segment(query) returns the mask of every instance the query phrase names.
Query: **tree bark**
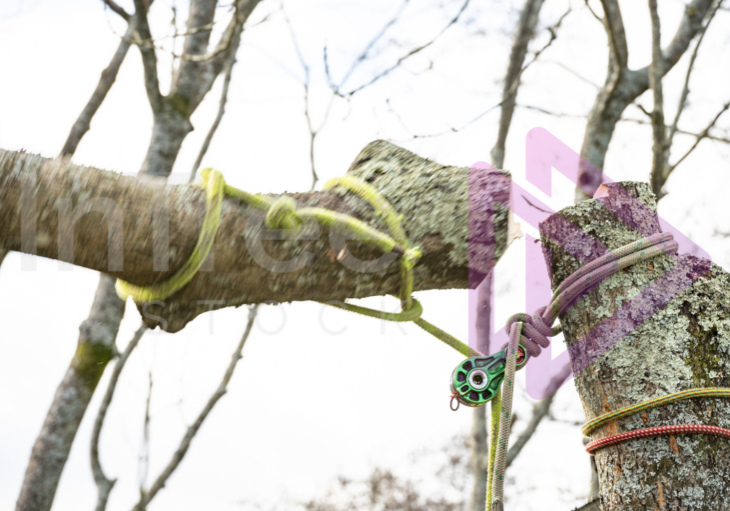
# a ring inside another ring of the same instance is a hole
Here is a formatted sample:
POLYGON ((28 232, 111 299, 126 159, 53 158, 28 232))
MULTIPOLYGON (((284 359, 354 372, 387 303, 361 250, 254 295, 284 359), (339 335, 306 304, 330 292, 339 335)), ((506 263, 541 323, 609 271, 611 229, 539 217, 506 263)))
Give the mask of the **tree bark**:
MULTIPOLYGON (((161 179, 136 178, 16 152, 0 151, 0 247, 28 252, 101 271, 141 286, 165 280, 187 260, 198 240, 201 219, 205 209, 204 191, 197 187, 167 185, 161 179), (37 225, 35 238, 21 240, 21 195, 35 199, 35 212, 27 217, 37 225), (169 226, 169 251, 159 248, 165 238, 163 226, 169 226), (153 221, 156 215, 169 217, 169 223, 153 221), (72 230, 67 222, 62 217, 75 219, 72 230), (159 212, 166 203, 169 207, 165 215, 159 212), (58 214, 59 204, 68 214, 58 214)), ((354 242, 342 261, 332 261, 331 253, 339 254, 346 247, 343 235, 314 224, 305 226, 298 235, 301 241, 265 240, 262 213, 231 199, 224 201, 221 222, 212 251, 214 260, 209 260, 187 286, 164 302, 140 308, 148 326, 159 326, 174 333, 202 312, 227 306, 268 301, 317 300, 340 300, 399 292, 400 274, 395 254, 382 254, 377 248, 354 242)), ((495 260, 506 250, 510 180, 508 173, 442 166, 386 142, 378 141, 365 147, 348 172, 369 182, 404 216, 403 225, 412 243, 423 247, 423 256, 415 268, 415 290, 468 288, 470 232, 475 233, 487 213, 468 209, 492 200, 497 203, 493 214, 494 232, 489 239, 479 238, 478 243, 494 244, 495 260)), ((350 214, 382 230, 369 205, 349 193, 334 191, 290 195, 302 206, 318 206, 350 214)))
MULTIPOLYGON (((588 420, 616 409, 681 390, 698 387, 728 387, 730 383, 730 304, 730 277, 724 270, 704 259, 684 254, 672 256, 664 255, 633 266, 606 279, 579 301, 561 318, 576 384, 588 420)), ((727 496, 730 492, 730 441, 716 437, 701 435, 682 435, 675 437, 657 437, 635 440, 597 451, 595 458, 598 468, 602 509, 608 511, 633 509, 688 510, 727 510, 727 496)), ((606 252, 660 231, 655 198, 646 183, 618 183, 607 186, 607 194, 600 198, 579 203, 549 217, 540 227, 545 257, 554 289, 576 269, 606 252)), ((730 403, 720 399, 691 399, 605 425, 592 436, 602 437, 639 428, 677 424, 709 424, 730 428, 730 403)))

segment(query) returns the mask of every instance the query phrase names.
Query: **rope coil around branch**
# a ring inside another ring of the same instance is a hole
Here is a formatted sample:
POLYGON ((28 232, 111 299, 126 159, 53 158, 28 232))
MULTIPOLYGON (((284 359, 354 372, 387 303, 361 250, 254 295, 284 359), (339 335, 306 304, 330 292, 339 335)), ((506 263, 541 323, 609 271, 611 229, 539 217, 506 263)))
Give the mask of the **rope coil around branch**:
POLYGON ((399 255, 401 279, 400 299, 402 310, 396 313, 377 310, 342 302, 328 302, 327 304, 347 311, 383 320, 401 322, 413 322, 427 332, 467 357, 479 354, 467 345, 435 326, 421 318, 423 307, 413 296, 413 268, 422 254, 418 247, 411 247, 401 223, 403 216, 398 214, 374 187, 352 176, 345 176, 331 179, 323 186, 325 190, 339 186, 355 194, 370 204, 389 229, 390 236, 351 216, 323 208, 309 207, 299 208, 295 200, 289 197, 272 197, 251 194, 227 184, 219 171, 205 167, 201 172, 201 181, 199 185, 205 192, 206 201, 204 218, 198 241, 190 256, 180 269, 163 282, 146 286, 138 286, 118 279, 116 285, 117 294, 125 301, 129 296, 138 304, 164 300, 180 290, 190 282, 210 253, 220 222, 223 197, 237 199, 249 206, 265 212, 265 226, 269 229, 300 229, 306 220, 313 220, 326 227, 344 230, 353 234, 357 240, 371 245, 385 252, 393 252, 399 255))

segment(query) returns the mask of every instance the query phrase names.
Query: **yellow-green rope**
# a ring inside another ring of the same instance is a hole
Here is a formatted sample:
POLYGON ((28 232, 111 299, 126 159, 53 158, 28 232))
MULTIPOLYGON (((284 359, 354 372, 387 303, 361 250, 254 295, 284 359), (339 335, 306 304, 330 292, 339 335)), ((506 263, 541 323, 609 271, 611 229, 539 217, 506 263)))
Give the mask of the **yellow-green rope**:
POLYGON ((487 491, 485 508, 487 511, 491 508, 493 487, 492 483, 493 479, 493 474, 496 458, 498 442, 500 417, 502 407, 501 392, 501 385, 497 390, 495 395, 491 402, 490 431, 491 438, 490 443, 487 479, 487 491))
POLYGON ((163 300, 180 290, 193 278, 209 254, 213 244, 220 220, 223 197, 240 200, 249 206, 266 212, 265 224, 268 229, 300 229, 306 220, 316 221, 329 228, 337 228, 353 233, 356 239, 374 246, 385 252, 397 252, 400 256, 401 287, 399 296, 403 310, 398 313, 391 313, 340 302, 328 302, 329 305, 352 312, 384 320, 405 322, 412 321, 429 333, 466 356, 474 356, 479 354, 462 342, 421 318, 422 308, 420 303, 412 297, 413 287, 413 267, 422 254, 418 247, 410 247, 406 234, 401 225, 402 218, 374 187, 352 176, 345 176, 332 179, 325 184, 324 189, 340 186, 355 194, 369 203, 388 228, 391 235, 386 234, 351 216, 326 209, 313 207, 298 208, 295 200, 289 197, 275 198, 251 194, 227 184, 219 171, 209 168, 201 170, 201 181, 199 186, 205 190, 206 200, 205 216, 198 241, 192 253, 184 265, 164 282, 147 286, 138 286, 119 279, 116 285, 117 294, 124 300, 131 296, 137 304, 163 300))
POLYGON ((693 398, 704 397, 715 397, 726 398, 730 397, 730 388, 697 388, 673 393, 607 413, 596 418, 588 422, 583 426, 582 431, 585 436, 589 436, 594 431, 601 426, 607 423, 657 407, 666 405, 676 401, 693 398))

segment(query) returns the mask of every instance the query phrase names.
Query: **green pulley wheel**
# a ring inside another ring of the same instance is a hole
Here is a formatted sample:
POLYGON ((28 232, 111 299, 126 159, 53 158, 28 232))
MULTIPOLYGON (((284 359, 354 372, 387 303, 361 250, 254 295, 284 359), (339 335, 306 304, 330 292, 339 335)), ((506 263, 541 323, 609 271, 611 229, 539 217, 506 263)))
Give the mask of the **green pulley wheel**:
MULTIPOLYGON (((507 348, 486 357, 471 357, 466 359, 455 368, 451 376, 450 386, 453 396, 462 404, 472 407, 482 406, 494 398, 504 378, 506 366, 507 348)), ((517 369, 521 369, 525 364, 527 359, 524 347, 519 345, 517 357, 517 369)))

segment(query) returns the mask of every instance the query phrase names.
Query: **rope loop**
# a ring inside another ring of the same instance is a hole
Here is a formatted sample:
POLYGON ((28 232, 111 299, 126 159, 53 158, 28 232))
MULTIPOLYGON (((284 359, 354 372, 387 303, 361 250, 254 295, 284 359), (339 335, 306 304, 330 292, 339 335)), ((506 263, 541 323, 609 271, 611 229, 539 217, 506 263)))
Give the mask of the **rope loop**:
POLYGON ((302 218, 297 213, 297 203, 292 197, 283 196, 276 199, 270 207, 265 218, 265 226, 269 229, 300 229, 303 224, 302 218))

